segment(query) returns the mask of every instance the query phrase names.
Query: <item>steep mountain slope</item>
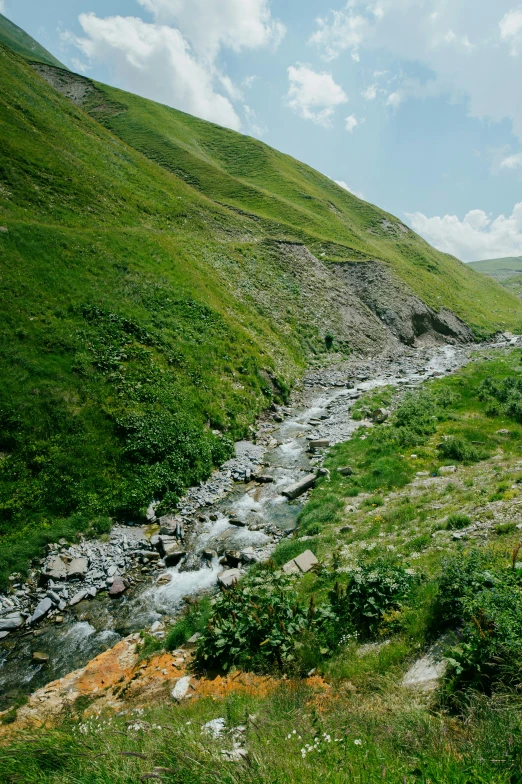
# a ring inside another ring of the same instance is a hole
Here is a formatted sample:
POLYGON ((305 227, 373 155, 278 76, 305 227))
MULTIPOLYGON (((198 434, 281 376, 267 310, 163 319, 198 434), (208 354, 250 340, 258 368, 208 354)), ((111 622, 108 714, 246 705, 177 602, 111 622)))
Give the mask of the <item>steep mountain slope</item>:
POLYGON ((23 30, 0 13, 0 41, 17 53, 25 57, 29 60, 43 63, 65 69, 65 66, 56 58, 23 30))
MULTIPOLYGON (((38 67, 42 76, 69 97, 79 94, 75 102, 127 143, 213 200, 239 212, 252 227, 261 227, 273 237, 303 243, 322 261, 343 263, 379 260, 390 265, 395 275, 436 312, 441 307, 452 310, 481 336, 520 319, 520 306, 497 287, 488 285, 467 266, 433 248, 393 216, 354 196, 306 165, 256 140, 153 102, 69 73, 65 74, 52 68, 38 67)), ((356 274, 365 277, 364 268, 357 266, 351 272, 352 280, 356 274)), ((381 285, 385 285, 390 272, 383 269, 381 285)))
POLYGON ((522 303, 457 261, 436 252, 394 218, 352 196, 316 172, 254 140, 46 65, 31 66, 0 44, 0 285, 3 297, 0 399, 0 582, 47 541, 82 530, 105 530, 108 516, 140 517, 153 497, 171 507, 187 484, 196 483, 229 453, 232 440, 244 434, 257 412, 275 398, 283 400, 291 383, 311 357, 383 350, 398 340, 469 339, 470 329, 449 311, 453 309, 478 334, 522 325, 522 303))

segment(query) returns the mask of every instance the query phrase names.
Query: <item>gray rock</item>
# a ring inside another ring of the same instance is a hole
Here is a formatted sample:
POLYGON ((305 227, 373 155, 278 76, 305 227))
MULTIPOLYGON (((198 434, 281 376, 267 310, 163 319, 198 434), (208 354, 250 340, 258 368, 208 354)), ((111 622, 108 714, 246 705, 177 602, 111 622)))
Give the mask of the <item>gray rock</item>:
POLYGON ((373 422, 378 424, 382 423, 388 419, 390 412, 386 409, 382 408, 378 408, 371 412, 371 418, 373 422))
POLYGON ((88 559, 85 557, 79 557, 77 558, 73 558, 69 564, 67 570, 67 577, 69 580, 76 579, 84 579, 88 572, 88 559))
POLYGON ((437 661, 432 655, 426 655, 414 663, 407 672, 404 677, 402 682, 404 686, 419 689, 423 691, 431 691, 437 688, 439 682, 445 671, 446 663, 444 660, 437 661))
POLYGON ((164 557, 165 564, 168 566, 173 566, 178 564, 186 554, 186 551, 180 548, 177 543, 168 546, 165 550, 164 557))
POLYGON ((47 591, 47 596, 52 600, 54 604, 58 605, 61 601, 61 597, 56 593, 52 590, 47 591))
POLYGON ((295 499, 314 486, 317 478, 315 474, 308 474, 302 479, 282 491, 282 494, 290 500, 295 499))
POLYGON ((239 580, 240 576, 240 571, 236 568, 226 570, 218 574, 218 580, 219 584, 225 587, 229 587, 239 580))
POLYGON ((0 631, 0 641, 4 639, 8 636, 10 632, 8 631, 0 631))
POLYGON ((244 521, 240 519, 235 517, 231 517, 230 519, 229 517, 229 523, 237 527, 246 527, 247 523, 244 521))
POLYGON ((451 474, 456 472, 456 466, 452 465, 447 465, 449 466, 443 466, 439 467, 438 472, 438 473, 442 475, 451 474))
POLYGON ((117 566, 113 564, 107 569, 107 573, 108 577, 113 577, 117 574, 118 570, 117 566))
POLYGON ((88 592, 85 590, 83 590, 78 592, 70 599, 69 604, 70 606, 74 606, 88 597, 88 592))
POLYGON ((339 467, 337 470, 338 473, 344 476, 349 476, 353 475, 353 470, 350 466, 346 466, 344 467, 339 467))
POLYGON ((12 614, 0 618, 0 632, 8 632, 16 629, 22 626, 24 621, 23 616, 19 613, 10 613, 12 614))
POLYGON ((60 556, 52 556, 45 562, 41 577, 44 581, 49 580, 59 581, 67 579, 67 566, 60 556))
POLYGON ((322 449, 330 447, 330 441, 327 439, 314 439, 309 441, 309 449, 322 449))
POLYGON ((40 620, 45 617, 52 607, 54 602, 48 597, 46 597, 40 601, 34 611, 28 623, 31 625, 38 622, 40 620))
POLYGON ((267 474, 258 474, 254 477, 256 482, 261 483, 272 483, 275 481, 273 476, 271 476, 267 474))
POLYGON ((301 572, 294 560, 292 560, 283 565, 282 570, 287 574, 300 574, 301 572))
POLYGON ((305 573, 309 571, 317 564, 318 564, 318 560, 314 554, 310 550, 306 550, 305 552, 295 558, 294 561, 301 571, 301 572, 305 573))

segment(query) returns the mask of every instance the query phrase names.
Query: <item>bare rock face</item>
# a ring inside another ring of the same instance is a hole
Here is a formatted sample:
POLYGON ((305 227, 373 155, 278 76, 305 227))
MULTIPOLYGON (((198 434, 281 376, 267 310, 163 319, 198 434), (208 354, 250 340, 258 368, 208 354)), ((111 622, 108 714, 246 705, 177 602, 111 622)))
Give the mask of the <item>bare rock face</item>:
POLYGON ((412 346, 422 343, 468 343, 473 341, 473 334, 469 327, 453 313, 442 308, 437 312, 424 303, 405 282, 399 279, 390 266, 382 262, 373 260, 362 263, 345 262, 333 265, 340 279, 348 285, 352 291, 381 321, 390 332, 404 344, 412 346))

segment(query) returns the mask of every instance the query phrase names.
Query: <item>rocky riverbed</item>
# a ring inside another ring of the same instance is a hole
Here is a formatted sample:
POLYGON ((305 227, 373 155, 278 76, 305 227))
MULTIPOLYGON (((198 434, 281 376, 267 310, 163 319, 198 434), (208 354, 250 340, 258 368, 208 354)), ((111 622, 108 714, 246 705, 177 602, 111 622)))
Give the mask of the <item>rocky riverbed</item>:
MULTIPOLYGON (((307 495, 305 491, 295 500, 288 499, 288 488, 301 485, 305 476, 313 486, 313 474, 320 471, 325 446, 347 440, 357 427, 372 425, 366 421, 355 422, 350 414, 353 404, 366 391, 389 384, 407 389, 435 376, 445 375, 466 363, 475 347, 447 345, 422 349, 403 348, 400 353, 375 359, 348 361, 332 369, 310 371, 288 406, 274 407, 262 416, 251 441, 236 443, 236 454, 204 483, 188 491, 176 511, 156 521, 152 504, 150 525, 118 525, 102 540, 61 541, 49 546, 47 555, 24 583, 13 574, 11 592, 0 597, 0 708, 9 705, 15 697, 79 667, 132 632, 145 628, 162 637, 166 623, 178 613, 187 599, 212 588, 233 569, 235 577, 255 561, 266 559, 281 539, 290 534, 307 495)), ((500 342, 504 346, 516 340, 508 336, 500 342)))

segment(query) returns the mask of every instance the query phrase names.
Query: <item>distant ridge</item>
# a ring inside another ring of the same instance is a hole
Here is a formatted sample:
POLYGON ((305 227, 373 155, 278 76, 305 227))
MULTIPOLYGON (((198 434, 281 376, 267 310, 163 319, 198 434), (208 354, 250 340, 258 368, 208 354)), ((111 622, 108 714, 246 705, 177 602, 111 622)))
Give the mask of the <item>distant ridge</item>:
POLYGON ((501 282, 518 274, 522 273, 522 256, 517 257, 506 257, 470 262, 468 266, 475 270, 491 277, 500 282, 501 282))
POLYGON ((67 70, 65 66, 56 58, 23 30, 0 13, 0 41, 17 53, 30 60, 47 64, 67 70))

